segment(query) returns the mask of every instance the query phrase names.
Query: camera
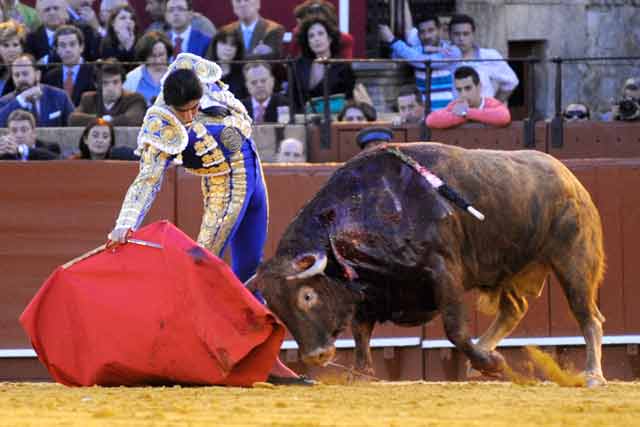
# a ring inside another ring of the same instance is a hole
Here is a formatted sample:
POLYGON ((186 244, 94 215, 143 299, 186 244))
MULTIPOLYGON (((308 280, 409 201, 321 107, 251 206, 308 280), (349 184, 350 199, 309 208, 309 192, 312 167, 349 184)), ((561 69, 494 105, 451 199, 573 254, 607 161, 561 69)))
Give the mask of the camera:
POLYGON ((640 120, 640 100, 635 98, 627 97, 621 100, 616 104, 618 107, 618 113, 617 120, 628 121, 640 120))

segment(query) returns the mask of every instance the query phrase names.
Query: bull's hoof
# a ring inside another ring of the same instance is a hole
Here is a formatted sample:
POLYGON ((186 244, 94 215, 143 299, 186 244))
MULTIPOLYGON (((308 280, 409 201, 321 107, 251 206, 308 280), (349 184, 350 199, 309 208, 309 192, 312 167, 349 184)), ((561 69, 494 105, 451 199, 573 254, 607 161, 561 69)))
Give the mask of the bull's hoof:
POLYGON ((303 375, 296 377, 286 377, 271 375, 270 374, 266 382, 275 385, 284 385, 307 386, 311 386, 316 385, 316 381, 308 378, 303 375))
POLYGON ((480 360, 472 361, 472 367, 480 372, 484 375, 491 377, 499 377, 502 373, 506 365, 506 361, 500 353, 496 351, 490 351, 486 353, 486 358, 480 360))
POLYGON ((607 382, 603 375, 598 373, 589 372, 585 372, 586 387, 591 388, 606 386, 607 382))
POLYGON ((478 370, 472 367, 470 361, 466 361, 466 377, 469 379, 473 379, 478 378, 482 376, 482 373, 478 370))

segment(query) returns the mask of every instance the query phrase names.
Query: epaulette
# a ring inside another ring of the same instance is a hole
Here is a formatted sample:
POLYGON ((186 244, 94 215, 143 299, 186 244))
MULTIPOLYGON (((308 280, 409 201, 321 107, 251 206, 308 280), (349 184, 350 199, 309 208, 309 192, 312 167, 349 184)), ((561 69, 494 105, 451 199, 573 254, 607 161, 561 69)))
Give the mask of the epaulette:
POLYGON ((153 105, 147 111, 144 118, 142 126, 138 134, 137 143, 137 152, 141 152, 145 145, 150 145, 161 151, 173 156, 179 156, 176 160, 180 164, 180 155, 188 143, 188 134, 183 124, 167 108, 157 105, 153 105))

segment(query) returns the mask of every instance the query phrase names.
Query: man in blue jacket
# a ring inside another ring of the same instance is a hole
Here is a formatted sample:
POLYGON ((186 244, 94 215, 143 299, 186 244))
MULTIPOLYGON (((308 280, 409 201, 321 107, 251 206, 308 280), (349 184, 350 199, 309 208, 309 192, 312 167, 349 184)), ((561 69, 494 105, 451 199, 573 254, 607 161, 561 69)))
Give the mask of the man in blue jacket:
POLYGON ((0 99, 0 127, 6 127, 9 115, 18 108, 31 112, 36 119, 36 127, 55 127, 66 126, 68 117, 74 108, 66 92, 60 89, 40 83, 41 72, 37 69, 35 58, 29 54, 22 54, 15 59, 11 65, 11 75, 16 89, 0 99))

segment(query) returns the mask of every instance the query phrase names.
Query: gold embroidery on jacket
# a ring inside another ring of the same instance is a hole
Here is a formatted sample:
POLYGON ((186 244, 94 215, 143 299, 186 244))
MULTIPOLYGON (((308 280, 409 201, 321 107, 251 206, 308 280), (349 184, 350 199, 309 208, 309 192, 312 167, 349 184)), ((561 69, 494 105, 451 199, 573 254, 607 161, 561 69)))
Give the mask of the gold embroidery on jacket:
POLYGON ((226 241, 234 227, 244 203, 247 191, 247 178, 243 153, 240 151, 233 154, 228 162, 222 163, 231 169, 231 173, 217 176, 209 175, 202 178, 202 190, 204 198, 204 214, 197 242, 219 255, 226 241))

